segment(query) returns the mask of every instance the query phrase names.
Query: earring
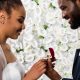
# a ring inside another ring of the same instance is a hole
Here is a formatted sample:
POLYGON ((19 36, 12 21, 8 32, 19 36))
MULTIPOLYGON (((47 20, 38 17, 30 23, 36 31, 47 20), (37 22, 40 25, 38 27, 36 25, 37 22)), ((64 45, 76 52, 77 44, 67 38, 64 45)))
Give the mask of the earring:
POLYGON ((0 21, 1 24, 4 24, 4 22, 2 21, 0 21))
POLYGON ((0 21, 1 24, 4 24, 4 21, 0 21))
POLYGON ((4 25, 5 19, 4 15, 1 15, 0 18, 0 22, 2 25, 3 23, 4 25))
POLYGON ((4 24, 4 22, 0 22, 3 24, 4 24))

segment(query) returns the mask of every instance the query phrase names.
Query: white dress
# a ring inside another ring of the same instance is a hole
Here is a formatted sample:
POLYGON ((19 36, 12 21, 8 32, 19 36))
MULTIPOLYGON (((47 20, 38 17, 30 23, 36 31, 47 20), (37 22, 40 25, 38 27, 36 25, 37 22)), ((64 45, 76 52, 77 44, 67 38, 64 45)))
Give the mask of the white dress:
POLYGON ((24 78, 25 70, 22 64, 17 60, 14 62, 7 64, 7 62, 2 49, 0 45, 0 80, 22 80, 23 76, 24 78))

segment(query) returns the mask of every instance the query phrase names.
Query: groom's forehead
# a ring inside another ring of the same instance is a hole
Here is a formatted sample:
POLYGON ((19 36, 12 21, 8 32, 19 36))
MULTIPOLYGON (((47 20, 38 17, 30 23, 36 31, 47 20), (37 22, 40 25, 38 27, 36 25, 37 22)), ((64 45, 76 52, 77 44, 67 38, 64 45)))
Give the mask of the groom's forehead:
POLYGON ((58 2, 67 2, 72 0, 58 0, 58 2))
POLYGON ((69 2, 67 1, 75 2, 77 0, 58 0, 58 2, 69 2))
POLYGON ((65 4, 67 4, 73 0, 58 0, 58 4, 60 5, 65 4))

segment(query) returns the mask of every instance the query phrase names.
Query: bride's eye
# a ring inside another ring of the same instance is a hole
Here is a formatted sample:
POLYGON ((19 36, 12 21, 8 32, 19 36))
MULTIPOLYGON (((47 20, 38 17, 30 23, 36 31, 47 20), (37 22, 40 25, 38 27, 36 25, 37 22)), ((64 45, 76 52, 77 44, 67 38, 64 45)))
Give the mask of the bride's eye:
POLYGON ((18 21, 21 25, 24 21, 23 19, 18 19, 18 21))

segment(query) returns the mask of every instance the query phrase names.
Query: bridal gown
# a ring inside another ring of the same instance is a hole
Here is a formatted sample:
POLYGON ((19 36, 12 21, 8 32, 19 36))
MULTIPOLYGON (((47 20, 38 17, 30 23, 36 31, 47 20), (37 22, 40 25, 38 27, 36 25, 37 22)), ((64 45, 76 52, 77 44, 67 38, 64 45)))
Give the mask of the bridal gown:
POLYGON ((8 63, 8 65, 3 51, 0 45, 0 80, 22 80, 24 76, 25 72, 24 66, 17 60, 14 62, 8 63))

